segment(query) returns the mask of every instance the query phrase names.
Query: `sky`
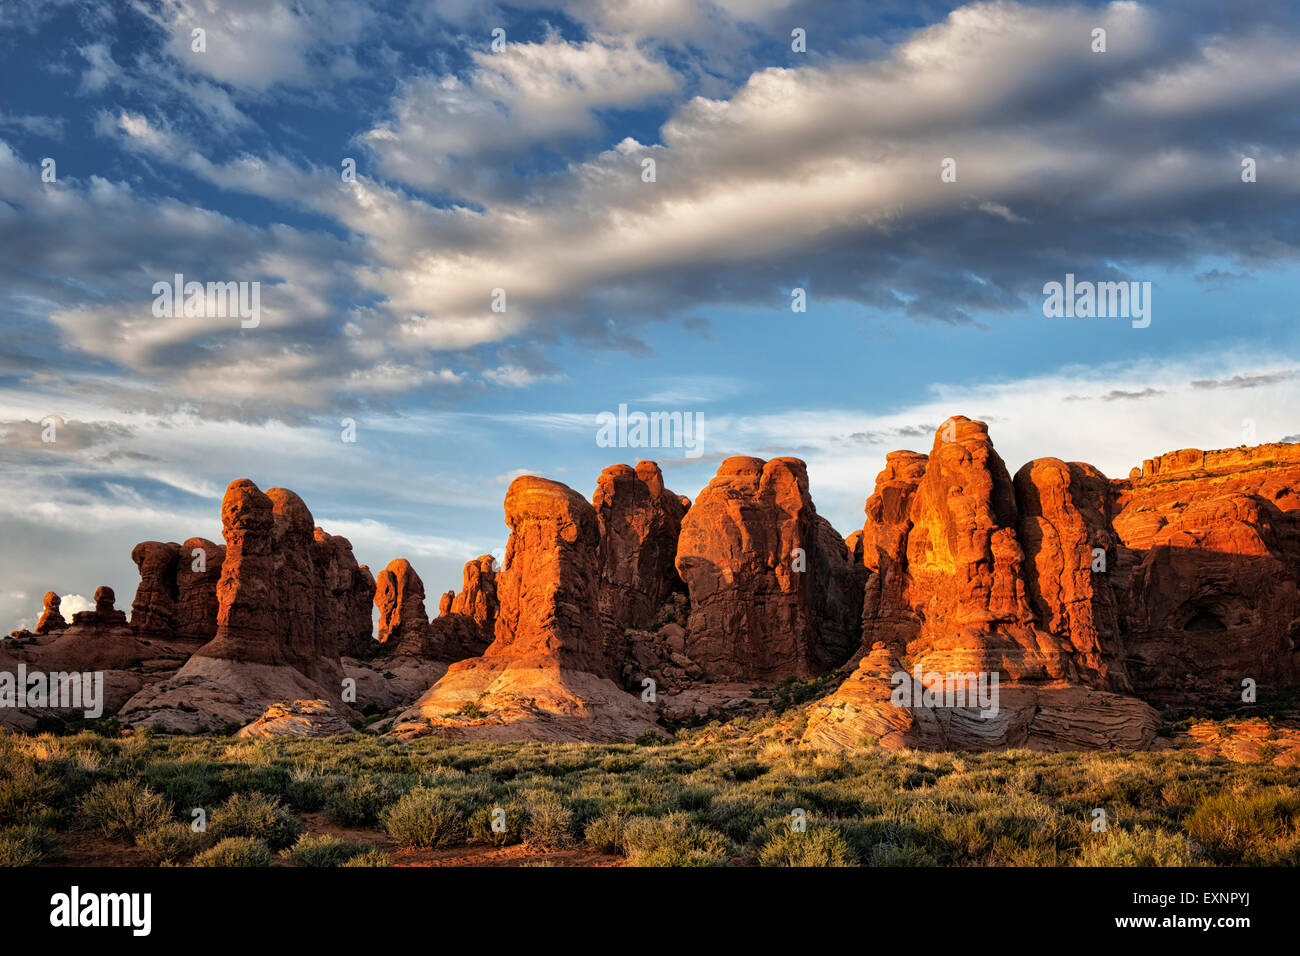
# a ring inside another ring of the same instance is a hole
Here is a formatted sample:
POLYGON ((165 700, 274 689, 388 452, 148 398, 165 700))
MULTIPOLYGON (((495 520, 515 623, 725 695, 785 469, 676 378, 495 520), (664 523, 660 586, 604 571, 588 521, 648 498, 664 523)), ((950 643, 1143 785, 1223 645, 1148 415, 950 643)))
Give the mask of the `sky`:
POLYGON ((390 3, 320 0, 0 0, 0 632, 34 624, 45 590, 62 593, 67 613, 107 583, 127 608, 139 577, 129 555, 137 540, 220 539, 220 496, 234 478, 297 490, 326 531, 347 536, 372 570, 406 556, 432 596, 460 586, 463 563, 505 545, 502 497, 514 476, 540 473, 590 495, 603 466, 657 459, 670 488, 693 499, 728 455, 804 458, 816 507, 843 535, 855 530, 888 450, 930 450, 935 429, 953 413, 983 419, 1011 471, 1037 456, 1090 462, 1115 478, 1166 450, 1300 440, 1300 337, 1295 320, 1300 261, 1300 11, 1287 2, 1009 3, 604 0, 390 3), (1047 317, 1044 286, 1067 277, 1149 288, 1149 324, 1120 316, 1047 317), (698 447, 606 447, 597 422, 622 407, 701 420, 698 447), (257 284, 257 317, 160 311, 154 284, 186 281, 257 284))

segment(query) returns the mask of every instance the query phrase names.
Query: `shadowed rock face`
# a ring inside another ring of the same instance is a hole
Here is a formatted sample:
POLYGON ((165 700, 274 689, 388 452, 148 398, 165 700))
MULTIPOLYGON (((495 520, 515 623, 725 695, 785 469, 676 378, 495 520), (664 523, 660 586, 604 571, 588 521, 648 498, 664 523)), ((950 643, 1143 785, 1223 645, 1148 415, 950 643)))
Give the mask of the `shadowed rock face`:
POLYGON ((425 608, 425 591, 423 582, 407 560, 400 558, 391 561, 376 579, 374 603, 379 610, 377 636, 380 643, 400 642, 404 637, 422 638, 429 621, 425 608))
POLYGON ((1117 556, 1118 539, 1111 524, 1110 481, 1092 466, 1048 458, 1034 460, 1021 468, 1014 481, 1019 512, 1018 535, 1026 556, 1026 579, 1035 621, 1045 630, 1064 639, 1063 652, 1071 659, 1071 678, 1089 685, 1131 692, 1119 639, 1118 600, 1109 571, 1117 556))
POLYGON ((94 593, 95 609, 78 612, 73 615, 72 627, 121 627, 127 624, 126 613, 115 609, 116 596, 113 588, 106 586, 99 586, 94 593))
POLYGON ((492 555, 487 553, 465 564, 463 574, 463 586, 460 594, 454 594, 448 610, 440 610, 440 615, 449 613, 466 616, 474 621, 480 632, 480 642, 474 653, 481 653, 495 637, 495 624, 499 606, 496 585, 496 562, 492 555))
POLYGON ((376 590, 376 582, 368 567, 357 563, 351 543, 346 537, 330 535, 317 526, 313 532, 313 556, 315 565, 324 587, 323 601, 318 607, 318 626, 329 632, 325 641, 338 647, 342 654, 357 657, 366 655, 373 645, 371 608, 376 590))
POLYGON ((177 577, 180 548, 179 544, 147 541, 136 545, 131 555, 141 577, 132 605, 131 624, 142 633, 172 633, 176 626, 176 608, 178 596, 177 577))
POLYGON ((216 591, 225 554, 225 548, 201 538, 190 538, 183 544, 148 541, 137 544, 132 552, 132 559, 137 566, 141 579, 132 603, 131 626, 143 635, 209 640, 215 636, 218 604, 216 591))
POLYGON ((760 459, 739 457, 727 459, 684 517, 675 564, 688 589, 691 605, 685 651, 711 679, 808 677, 843 662, 859 643, 862 576, 849 562, 847 544, 816 511, 809 496, 805 463, 795 458, 760 459))
POLYGON ((1137 694, 1159 703, 1240 701, 1243 679, 1256 680, 1261 697, 1300 683, 1300 452, 1300 444, 1276 444, 1212 452, 1186 449, 1145 462, 1142 477, 1113 482, 1114 529, 1119 541, 1114 580, 1120 596, 1120 627, 1129 672, 1137 694))
POLYGON ((471 616, 452 612, 456 597, 451 591, 442 595, 439 604, 440 615, 431 622, 426 615, 424 584, 406 559, 395 559, 381 572, 376 585, 374 601, 380 612, 378 639, 388 656, 409 656, 448 662, 462 660, 482 652, 488 643, 483 636, 482 624, 471 616))
POLYGON ((188 639, 211 640, 216 634, 218 605, 217 586, 220 581, 226 552, 225 547, 200 537, 191 537, 181 545, 177 566, 175 620, 176 636, 188 639))
POLYGON ((599 616, 606 631, 606 655, 612 662, 628 659, 626 629, 649 627, 675 587, 682 587, 675 568, 676 549, 686 506, 681 496, 665 489, 660 468, 655 462, 641 461, 634 468, 620 463, 602 470, 592 501, 600 528, 599 616))

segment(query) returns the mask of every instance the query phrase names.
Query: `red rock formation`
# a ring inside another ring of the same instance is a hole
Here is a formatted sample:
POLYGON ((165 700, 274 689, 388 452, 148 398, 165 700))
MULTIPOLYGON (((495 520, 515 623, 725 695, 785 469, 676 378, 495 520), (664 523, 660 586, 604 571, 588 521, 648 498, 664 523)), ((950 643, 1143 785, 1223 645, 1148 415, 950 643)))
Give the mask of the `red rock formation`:
POLYGON ((43 611, 39 619, 34 634, 43 635, 51 632, 64 630, 68 626, 60 611, 61 599, 59 595, 53 592, 47 592, 43 599, 43 611))
POLYGON ((338 646, 333 630, 319 627, 317 610, 327 603, 325 585, 314 564, 314 520, 299 495, 276 487, 263 494, 254 483, 244 478, 229 485, 222 504, 223 531, 227 547, 217 591, 218 601, 217 631, 213 640, 196 652, 199 656, 249 663, 290 666, 312 680, 336 687, 341 677, 338 646))
POLYGON ((778 458, 768 461, 738 456, 724 461, 710 484, 701 492, 683 520, 675 564, 689 591, 691 606, 685 654, 700 665, 712 679, 808 677, 844 662, 858 644, 862 578, 850 564, 845 542, 816 511, 809 496, 805 464, 796 458, 778 458))
POLYGON ((355 657, 365 657, 374 647, 371 609, 377 585, 368 567, 357 563, 351 543, 346 537, 331 535, 316 526, 313 531, 313 555, 316 571, 323 579, 326 600, 318 605, 318 627, 331 632, 325 641, 338 647, 341 653, 355 657))
POLYGON ((600 529, 595 510, 581 495, 561 483, 526 475, 512 482, 505 499, 506 521, 511 530, 504 569, 495 576, 499 605, 495 639, 482 656, 457 663, 409 710, 395 720, 394 730, 401 735, 436 734, 444 736, 507 739, 625 740, 653 727, 654 710, 618 688, 610 679, 622 666, 605 658, 602 628, 593 610, 598 606, 600 529))
POLYGON ((1013 747, 1045 751, 1109 749, 1145 749, 1154 741, 1159 715, 1148 705, 1133 697, 1060 682, 1014 682, 997 688, 995 711, 984 712, 976 701, 978 694, 967 694, 967 706, 921 706, 895 698, 895 692, 905 683, 898 675, 911 676, 884 643, 876 643, 835 693, 810 706, 801 743, 820 749, 854 749, 877 744, 886 748, 986 750, 1013 747))
POLYGON ((426 616, 424 584, 406 559, 394 559, 381 574, 375 588, 375 603, 380 611, 378 630, 379 641, 390 655, 409 656, 445 662, 459 661, 483 652, 489 642, 484 639, 481 624, 469 615, 453 612, 455 597, 453 592, 443 593, 439 603, 440 616, 431 621, 426 616))
POLYGON ((200 537, 190 537, 180 547, 176 571, 175 633, 178 638, 207 641, 216 636, 218 605, 217 590, 225 557, 225 547, 200 537))
POLYGON ((908 451, 897 451, 886 455, 886 467, 877 478, 876 488, 866 503, 867 522, 860 534, 864 563, 869 573, 865 588, 862 622, 862 648, 868 648, 879 641, 893 646, 904 645, 917 628, 918 618, 903 595, 907 583, 906 564, 907 535, 911 528, 910 510, 912 497, 925 472, 928 459, 926 455, 908 451))
POLYGON ((77 625, 106 627, 124 625, 128 622, 125 612, 115 609, 115 591, 109 586, 99 586, 94 593, 95 609, 74 613, 72 624, 77 625))
POLYGON ((481 653, 495 638, 495 622, 499 607, 496 588, 496 560, 488 553, 465 564, 463 574, 463 586, 460 593, 454 595, 450 608, 445 613, 463 615, 472 619, 480 630, 482 644, 474 653, 481 653))
POLYGON ((207 641, 215 636, 218 604, 216 591, 225 549, 201 538, 190 538, 182 545, 152 541, 140 542, 131 553, 141 577, 132 605, 131 624, 140 634, 207 641))
POLYGON ((1014 486, 982 423, 957 416, 941 426, 929 457, 909 452, 891 454, 868 503, 863 547, 873 572, 864 602, 863 658, 843 687, 813 708, 803 740, 815 746, 841 746, 856 738, 880 739, 894 746, 941 747, 1032 746, 1041 749, 1148 745, 1159 720, 1149 705, 1108 691, 1127 690, 1111 584, 1092 572, 1093 547, 1113 547, 1107 482, 1094 468, 1045 459, 1026 465, 1014 486), (916 675, 998 677, 1000 703, 984 715, 948 702, 924 707, 892 692, 911 684, 916 675))
POLYGON ((1036 620, 1044 630, 1065 639, 1075 662, 1072 678, 1088 685, 1130 692, 1119 635, 1118 604, 1109 570, 1117 555, 1118 540, 1111 525, 1111 497, 1109 480, 1093 466, 1047 458, 1029 462, 1016 474, 1015 485, 1019 513, 1018 534, 1026 555, 1027 582, 1036 620))
POLYGON ((1300 601, 1297 597, 1300 556, 1300 445, 1282 443, 1221 451, 1180 450, 1146 461, 1141 478, 1114 481, 1114 529, 1120 541, 1113 574, 1129 671, 1137 694, 1159 703, 1240 702, 1244 679, 1256 681, 1259 700, 1300 682, 1300 601))
POLYGON ((314 521, 304 502, 290 490, 272 489, 263 494, 252 481, 240 479, 228 486, 221 507, 226 548, 217 590, 216 635, 199 649, 174 676, 135 695, 122 709, 123 720, 173 730, 190 730, 252 720, 273 700, 325 698, 348 719, 356 713, 341 700, 343 674, 337 625, 323 620, 338 611, 324 572, 315 563, 321 549, 336 553, 336 546, 316 540, 314 521))
POLYGON ((1024 556, 1016 530, 1019 516, 1012 481, 989 439, 986 424, 957 416, 939 429, 932 452, 924 461, 924 473, 909 491, 920 457, 894 459, 903 473, 885 471, 874 499, 887 521, 878 527, 869 516, 863 540, 876 542, 878 555, 903 545, 901 561, 890 556, 890 568, 864 626, 864 640, 880 641, 929 669, 947 672, 998 671, 1004 680, 1035 679, 1067 679, 1077 677, 1073 662, 1060 639, 1040 628, 1030 603, 1024 556), (890 496, 898 507, 906 503, 905 520, 883 506, 890 496))
POLYGON ((177 577, 180 548, 179 544, 147 541, 136 544, 131 556, 139 571, 141 579, 132 604, 131 625, 143 634, 169 634, 175 631, 178 595, 177 577))
POLYGON ((444 593, 435 620, 426 618, 424 586, 407 561, 393 561, 375 582, 347 542, 316 527, 307 506, 292 492, 232 482, 221 505, 226 548, 205 541, 143 542, 131 554, 141 573, 129 627, 109 587, 96 591, 96 607, 63 622, 57 595, 49 593, 37 632, 5 645, 3 664, 107 671, 124 722, 181 731, 248 723, 276 701, 325 699, 345 724, 357 714, 341 698, 342 660, 369 652, 371 603, 380 608, 384 663, 371 669, 349 659, 349 674, 369 696, 356 705, 395 706, 427 679, 442 678, 395 723, 399 733, 511 739, 624 739, 654 727, 654 709, 621 690, 648 674, 670 685, 681 713, 695 713, 691 682, 707 676, 719 701, 745 706, 753 682, 812 676, 851 659, 853 671, 837 691, 811 708, 801 739, 814 746, 856 746, 871 739, 891 746, 1060 748, 1149 746, 1158 718, 1146 701, 1187 705, 1236 702, 1245 680, 1256 682, 1261 700, 1300 681, 1300 446, 1285 444, 1212 452, 1187 449, 1148 460, 1136 476, 1112 482, 1091 466, 1048 458, 1030 461, 1011 480, 982 423, 956 416, 940 429, 930 454, 892 452, 867 503, 865 527, 844 540, 814 510, 802 461, 728 458, 694 505, 667 490, 654 463, 605 469, 590 504, 565 485, 529 476, 512 483, 504 506, 511 533, 504 571, 486 555, 466 564, 461 593, 444 593), (1000 699, 996 714, 961 705, 896 702, 899 673, 998 675, 1000 699), (396 691, 383 669, 390 663, 404 675, 396 691))
POLYGON ((592 501, 599 524, 600 551, 599 614, 606 633, 605 656, 611 661, 626 661, 629 653, 625 631, 630 628, 645 628, 651 625, 675 587, 682 587, 674 564, 685 506, 682 497, 665 489, 660 468, 655 462, 641 461, 633 468, 623 464, 608 467, 600 474, 592 501))
POLYGON ((262 738, 285 737, 318 738, 350 733, 354 730, 346 720, 337 715, 327 700, 296 700, 291 703, 278 702, 272 705, 256 720, 239 730, 235 736, 246 738, 262 738))
MULTIPOLYGON (((95 593, 96 609, 75 613, 72 625, 46 629, 40 634, 25 633, 23 641, 4 641, 0 647, 0 672, 14 673, 17 666, 50 674, 74 672, 94 672, 103 677, 102 715, 111 715, 143 687, 175 671, 193 651, 194 645, 177 642, 164 635, 143 636, 127 623, 126 614, 113 608, 115 597, 111 588, 101 587, 95 593)), ((78 708, 55 711, 40 706, 34 709, 0 708, 0 725, 26 730, 35 728, 40 718, 59 714, 80 716, 84 711, 78 708)), ((58 614, 59 598, 52 593, 46 596, 47 613, 58 614)))
POLYGON ((505 499, 506 522, 511 529, 506 556, 506 570, 497 576, 497 592, 500 603, 493 644, 484 652, 484 658, 533 658, 608 677, 614 666, 603 657, 603 636, 593 609, 598 606, 599 568, 599 524, 594 509, 581 495, 561 483, 527 475, 512 482, 505 499))
POLYGON ((392 643, 396 646, 404 639, 422 642, 429 623, 424 601, 425 593, 423 582, 407 560, 399 558, 391 561, 377 577, 374 602, 380 613, 377 634, 378 641, 382 644, 392 643))

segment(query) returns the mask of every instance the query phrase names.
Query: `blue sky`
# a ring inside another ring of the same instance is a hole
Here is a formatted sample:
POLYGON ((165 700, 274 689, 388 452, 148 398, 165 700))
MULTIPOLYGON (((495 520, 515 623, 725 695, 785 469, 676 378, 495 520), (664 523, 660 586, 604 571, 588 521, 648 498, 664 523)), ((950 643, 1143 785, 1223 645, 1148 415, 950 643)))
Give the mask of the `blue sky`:
POLYGON ((504 545, 501 499, 515 474, 543 473, 588 494, 605 464, 660 459, 671 488, 693 497, 728 454, 804 457, 816 505, 845 534, 856 528, 886 451, 930 448, 932 431, 951 413, 983 417, 1011 470, 1038 455, 1090 461, 1113 476, 1167 449, 1300 439, 1295 303, 1300 185, 1300 18, 1286 3, 806 3, 775 0, 379 4, 253 0, 0 2, 0 499, 0 628, 32 623, 46 589, 83 597, 107 582, 126 606, 137 580, 128 552, 138 539, 220 538, 219 496, 234 477, 298 490, 326 530, 347 535, 372 568, 408 556, 433 594, 459 585, 463 561, 504 545), (1042 286, 1070 272, 1085 280, 1151 282, 1152 324, 1137 330, 1125 318, 1045 319, 1042 286), (151 287, 180 271, 188 280, 261 283, 259 327, 222 317, 154 318, 151 287), (704 415, 703 451, 598 447, 596 416, 619 407, 704 415), (807 312, 790 311, 793 288, 807 290, 807 312), (956 182, 940 181, 942 159, 956 159, 956 182), (492 289, 506 289, 506 311, 491 311, 492 289), (1242 158, 1255 160, 1257 181, 1242 182, 1242 158), (56 161, 57 181, 41 181, 43 159, 56 161), (343 419, 356 422, 356 443, 341 441, 343 419), (793 29, 806 31, 806 53, 790 48, 793 29), (356 182, 339 175, 344 158, 356 160, 356 182), (56 442, 40 440, 49 419, 58 421, 56 442))

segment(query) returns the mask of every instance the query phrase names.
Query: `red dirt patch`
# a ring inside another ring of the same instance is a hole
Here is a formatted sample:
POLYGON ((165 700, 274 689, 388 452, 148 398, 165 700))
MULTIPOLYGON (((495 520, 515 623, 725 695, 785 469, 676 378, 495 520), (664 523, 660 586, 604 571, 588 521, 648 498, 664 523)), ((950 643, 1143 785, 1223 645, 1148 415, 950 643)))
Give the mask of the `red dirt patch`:
POLYGON ((621 866, 624 861, 620 856, 604 854, 587 847, 571 849, 545 850, 522 845, 499 847, 479 845, 435 849, 423 848, 406 848, 389 852, 395 866, 446 867, 466 866, 481 867, 503 867, 536 864, 577 867, 621 866))
POLYGON ((132 844, 108 839, 94 831, 72 831, 58 834, 59 846, 41 862, 41 866, 144 867, 152 865, 144 851, 132 844))
MULTIPOLYGON (((500 867, 539 864, 586 867, 623 865, 624 861, 620 856, 601 853, 591 848, 543 849, 524 844, 501 847, 482 845, 468 845, 444 848, 399 848, 387 833, 374 829, 342 826, 332 821, 323 813, 301 813, 300 817, 308 834, 333 836, 351 842, 364 844, 388 853, 395 867, 500 867)), ((130 867, 152 866, 145 852, 132 844, 107 839, 96 831, 73 831, 59 834, 59 847, 43 861, 43 865, 58 866, 130 867)), ((276 853, 273 866, 291 865, 276 853)))

